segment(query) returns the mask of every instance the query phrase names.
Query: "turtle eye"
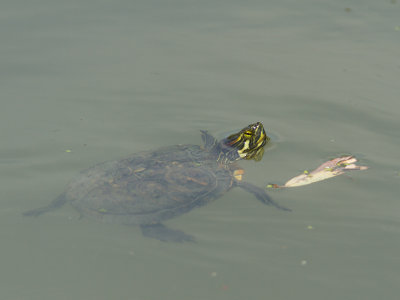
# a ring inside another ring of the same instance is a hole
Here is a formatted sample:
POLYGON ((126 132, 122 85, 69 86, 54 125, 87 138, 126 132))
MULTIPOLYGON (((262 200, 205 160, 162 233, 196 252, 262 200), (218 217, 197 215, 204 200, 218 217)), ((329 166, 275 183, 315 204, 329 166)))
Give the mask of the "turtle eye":
POLYGON ((247 138, 251 137, 253 135, 251 131, 246 131, 245 133, 244 131, 244 136, 247 138))

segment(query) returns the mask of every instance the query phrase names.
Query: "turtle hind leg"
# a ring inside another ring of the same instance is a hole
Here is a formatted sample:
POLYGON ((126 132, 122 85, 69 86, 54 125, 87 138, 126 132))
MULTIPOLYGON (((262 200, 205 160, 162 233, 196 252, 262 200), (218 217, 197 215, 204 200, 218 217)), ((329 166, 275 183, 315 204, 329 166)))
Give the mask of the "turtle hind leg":
POLYGON ((42 207, 24 212, 23 215, 26 216, 32 216, 36 217, 42 214, 47 212, 52 211, 61 207, 66 203, 66 198, 64 193, 63 193, 55 199, 47 206, 42 207))
POLYGON ((167 227, 160 223, 155 223, 157 224, 144 224, 140 225, 142 233, 145 237, 154 238, 164 242, 194 242, 195 240, 193 236, 184 233, 183 231, 171 229, 167 227))

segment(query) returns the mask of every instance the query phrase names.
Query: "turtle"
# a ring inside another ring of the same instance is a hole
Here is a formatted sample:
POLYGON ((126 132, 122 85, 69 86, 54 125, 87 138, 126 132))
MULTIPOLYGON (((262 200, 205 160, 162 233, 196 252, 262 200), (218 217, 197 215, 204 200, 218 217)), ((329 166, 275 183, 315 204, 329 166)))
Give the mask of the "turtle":
POLYGON ((274 206, 282 210, 289 210, 271 199, 264 189, 242 180, 244 170, 237 164, 237 160, 250 160, 259 161, 263 158, 264 146, 270 141, 261 122, 257 122, 247 126, 241 130, 219 141, 207 131, 201 130, 203 145, 182 144, 164 147, 156 150, 137 153, 123 159, 100 163, 83 171, 65 188, 64 192, 47 206, 24 212, 25 216, 38 216, 46 212, 59 208, 68 202, 84 217, 90 217, 104 221, 128 225, 139 225, 143 235, 163 241, 179 242, 194 241, 194 237, 179 230, 167 228, 162 222, 188 212, 195 208, 203 206, 219 198, 232 188, 239 187, 252 194, 263 203, 274 206))

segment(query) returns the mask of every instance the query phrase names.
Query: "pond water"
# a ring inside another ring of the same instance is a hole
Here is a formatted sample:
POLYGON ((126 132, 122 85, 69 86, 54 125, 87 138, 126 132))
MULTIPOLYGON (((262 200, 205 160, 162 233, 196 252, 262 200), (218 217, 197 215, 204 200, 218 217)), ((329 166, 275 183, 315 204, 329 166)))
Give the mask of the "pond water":
POLYGON ((398 299, 400 279, 400 204, 399 197, 400 171, 400 112, 399 89, 400 67, 400 1, 318 1, 314 0, 232 1, 90 1, 39 1, 3 1, 0 17, 1 46, 0 175, 0 254, 0 298, 5 299, 168 299, 326 299, 398 299), (284 212, 265 206, 241 189, 234 189, 214 203, 167 222, 168 226, 195 235, 196 243, 175 244, 144 238, 137 227, 101 223, 83 218, 69 205, 37 218, 22 217, 24 211, 47 204, 61 193, 68 182, 82 170, 102 161, 123 158, 132 153, 180 143, 200 144, 199 130, 206 129, 220 137, 256 121, 262 121, 273 140, 261 163, 243 162, 246 180, 262 187, 271 182, 282 183, 306 169, 311 170, 328 159, 344 154, 352 154, 371 169, 302 187, 269 192, 275 200, 293 211, 284 212))

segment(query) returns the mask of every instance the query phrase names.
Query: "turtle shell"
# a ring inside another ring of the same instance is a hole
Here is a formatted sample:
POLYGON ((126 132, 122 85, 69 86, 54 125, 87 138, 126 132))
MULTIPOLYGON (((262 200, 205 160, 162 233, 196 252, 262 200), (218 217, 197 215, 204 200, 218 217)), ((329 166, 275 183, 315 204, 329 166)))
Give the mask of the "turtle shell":
POLYGON ((74 207, 84 215, 94 217, 109 222, 114 222, 131 225, 158 223, 189 211, 196 207, 204 205, 221 196, 233 186, 235 169, 234 165, 222 165, 210 156, 209 152, 196 145, 177 145, 159 149, 155 151, 138 153, 128 158, 99 164, 82 172, 80 176, 69 184, 64 194, 65 200, 70 202, 74 207))

